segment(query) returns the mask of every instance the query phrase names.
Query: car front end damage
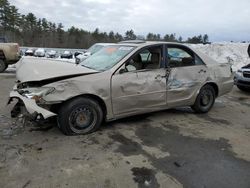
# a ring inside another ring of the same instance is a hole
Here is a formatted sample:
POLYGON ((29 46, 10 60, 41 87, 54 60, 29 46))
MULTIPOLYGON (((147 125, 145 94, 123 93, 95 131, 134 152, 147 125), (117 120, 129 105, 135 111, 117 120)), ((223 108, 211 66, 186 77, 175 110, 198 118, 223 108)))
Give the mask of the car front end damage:
POLYGON ((35 121, 42 120, 46 120, 57 115, 55 107, 60 103, 68 98, 72 97, 73 88, 69 88, 74 84, 69 79, 79 77, 86 75, 96 73, 97 71, 83 67, 84 66, 77 66, 62 62, 54 60, 41 59, 31 58, 23 58, 21 63, 17 66, 16 76, 17 82, 10 94, 10 98, 8 104, 15 101, 16 103, 11 113, 11 117, 16 117, 23 116, 35 121), (47 70, 49 66, 50 71, 47 70))
POLYGON ((51 107, 53 103, 45 101, 43 97, 53 92, 55 88, 49 87, 32 87, 20 88, 20 85, 15 85, 13 89, 14 90, 10 92, 10 97, 8 103, 9 104, 13 102, 15 102, 15 104, 11 112, 11 116, 14 118, 15 117, 23 117, 30 120, 35 121, 42 121, 54 116, 58 115, 55 113, 50 111, 51 107))

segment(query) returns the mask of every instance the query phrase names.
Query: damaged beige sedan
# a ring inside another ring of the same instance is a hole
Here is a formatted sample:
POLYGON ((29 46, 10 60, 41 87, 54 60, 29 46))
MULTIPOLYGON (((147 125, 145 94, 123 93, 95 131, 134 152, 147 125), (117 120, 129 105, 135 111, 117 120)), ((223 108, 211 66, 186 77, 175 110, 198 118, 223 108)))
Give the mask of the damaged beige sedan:
POLYGON ((215 102, 215 98, 230 92, 233 86, 233 76, 230 64, 220 64, 200 52, 185 45, 176 43, 130 41, 107 46, 78 65, 74 65, 53 60, 40 59, 30 58, 22 59, 17 70, 17 83, 10 95, 10 101, 15 98, 19 100, 12 111, 12 116, 15 117, 20 113, 24 114, 35 121, 42 121, 56 116, 58 126, 65 135, 84 134, 92 132, 98 129, 103 121, 109 121, 133 115, 151 112, 165 109, 183 106, 190 106, 196 113, 205 113, 209 111, 215 102))

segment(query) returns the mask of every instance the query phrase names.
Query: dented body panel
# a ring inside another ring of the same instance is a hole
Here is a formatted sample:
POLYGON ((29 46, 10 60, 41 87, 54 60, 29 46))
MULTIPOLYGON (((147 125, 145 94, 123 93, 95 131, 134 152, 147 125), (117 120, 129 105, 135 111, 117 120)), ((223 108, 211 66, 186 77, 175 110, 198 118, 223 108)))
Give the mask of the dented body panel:
MULTIPOLYGON (((26 94, 22 92, 36 86, 42 94, 41 99, 44 105, 50 105, 63 104, 64 102, 80 96, 91 97, 98 101, 100 105, 105 112, 105 117, 106 121, 117 119, 128 116, 180 106, 189 106, 193 105, 200 90, 204 85, 212 83, 218 88, 218 92, 217 97, 231 91, 233 84, 233 76, 229 64, 220 64, 203 54, 190 48, 204 63, 199 65, 179 67, 169 67, 167 58, 161 57, 161 67, 154 69, 149 69, 137 70, 126 72, 123 71, 127 62, 138 52, 145 48, 157 45, 162 45, 164 50, 169 43, 157 42, 147 42, 138 44, 128 44, 133 47, 133 50, 112 67, 104 71, 98 71, 81 66, 50 60, 29 58, 24 59, 17 71, 17 75, 18 85, 10 95, 11 98, 18 98, 24 102, 24 104, 30 113, 34 112, 41 113, 45 119, 57 114, 40 107, 33 98, 25 98, 26 94)), ((180 44, 170 43, 175 45, 184 46, 180 44)), ((125 44, 115 44, 119 46, 125 44)))
POLYGON ((198 65, 196 66, 189 66, 185 67, 171 68, 171 71, 168 79, 167 88, 167 103, 168 107, 173 107, 186 105, 190 105, 194 104, 196 97, 197 94, 199 90, 204 84, 206 81, 208 73, 207 67, 204 65, 198 65))
POLYGON ((112 98, 114 114, 115 115, 132 114, 141 111, 143 112, 157 108, 157 109, 161 106, 166 106, 167 102, 166 101, 166 80, 164 76, 166 73, 166 69, 159 69, 157 70, 149 70, 134 72, 130 72, 126 74, 115 74, 112 78, 112 98))

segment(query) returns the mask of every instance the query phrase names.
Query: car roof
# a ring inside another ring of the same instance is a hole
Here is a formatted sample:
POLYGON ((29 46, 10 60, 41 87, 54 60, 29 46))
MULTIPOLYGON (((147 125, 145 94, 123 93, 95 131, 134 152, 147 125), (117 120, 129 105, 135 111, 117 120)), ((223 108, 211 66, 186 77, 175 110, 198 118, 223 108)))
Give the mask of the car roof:
POLYGON ((157 41, 152 41, 136 40, 129 40, 127 41, 122 41, 116 44, 128 44, 134 46, 140 47, 145 46, 157 44, 168 44, 177 45, 188 46, 182 43, 174 42, 157 41))
POLYGON ((96 43, 93 45, 102 45, 103 46, 114 45, 116 43, 96 43))

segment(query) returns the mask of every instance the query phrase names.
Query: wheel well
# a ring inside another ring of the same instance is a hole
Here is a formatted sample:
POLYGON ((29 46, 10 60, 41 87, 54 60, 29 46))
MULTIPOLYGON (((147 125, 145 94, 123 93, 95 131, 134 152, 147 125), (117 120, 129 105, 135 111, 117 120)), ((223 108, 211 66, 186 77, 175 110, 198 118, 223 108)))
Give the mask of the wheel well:
POLYGON ((92 99, 98 102, 103 112, 104 117, 104 119, 107 113, 107 110, 105 102, 99 97, 95 95, 91 94, 84 94, 82 95, 76 96, 65 101, 63 102, 66 102, 74 99, 79 97, 83 97, 92 99))
POLYGON ((208 85, 212 86, 215 91, 215 96, 218 97, 219 91, 219 89, 216 83, 211 82, 206 84, 207 85, 208 85))
POLYGON ((99 97, 95 95, 89 94, 85 94, 77 97, 86 97, 92 99, 93 99, 98 102, 100 106, 103 111, 104 115, 105 118, 107 111, 107 110, 105 102, 99 97))
POLYGON ((63 103, 57 104, 52 105, 50 109, 52 112, 57 113, 60 108, 61 108, 64 103, 72 100, 79 97, 83 97, 92 99, 96 101, 97 101, 101 108, 103 112, 103 115, 104 121, 107 113, 107 110, 105 102, 99 97, 95 95, 91 94, 84 94, 82 95, 76 96, 65 101, 63 103))
POLYGON ((0 50, 0 59, 5 60, 6 58, 5 59, 5 55, 3 51, 4 50, 0 50))

